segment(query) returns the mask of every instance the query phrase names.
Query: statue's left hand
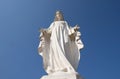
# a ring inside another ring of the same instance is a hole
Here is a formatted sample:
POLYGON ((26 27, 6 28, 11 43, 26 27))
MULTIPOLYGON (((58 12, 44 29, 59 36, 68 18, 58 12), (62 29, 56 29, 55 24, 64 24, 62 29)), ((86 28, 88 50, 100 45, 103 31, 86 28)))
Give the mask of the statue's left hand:
POLYGON ((74 30, 75 32, 79 30, 80 27, 77 25, 75 25, 74 30))

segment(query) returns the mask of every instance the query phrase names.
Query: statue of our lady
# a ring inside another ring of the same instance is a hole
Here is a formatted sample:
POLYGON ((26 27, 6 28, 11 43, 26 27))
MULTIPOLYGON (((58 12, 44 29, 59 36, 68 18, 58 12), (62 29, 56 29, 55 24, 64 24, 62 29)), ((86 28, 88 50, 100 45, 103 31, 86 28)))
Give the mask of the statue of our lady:
POLYGON ((79 29, 78 25, 74 26, 75 27, 70 27, 66 21, 64 19, 63 15, 61 11, 56 11, 55 18, 54 20, 49 27, 50 28, 45 29, 41 29, 40 32, 41 32, 40 37, 40 43, 38 47, 39 54, 43 57, 43 62, 45 71, 49 74, 53 74, 59 72, 72 73, 76 73, 76 70, 78 66, 80 59, 80 49, 84 48, 83 47, 83 44, 80 38, 81 34, 79 31, 79 29))

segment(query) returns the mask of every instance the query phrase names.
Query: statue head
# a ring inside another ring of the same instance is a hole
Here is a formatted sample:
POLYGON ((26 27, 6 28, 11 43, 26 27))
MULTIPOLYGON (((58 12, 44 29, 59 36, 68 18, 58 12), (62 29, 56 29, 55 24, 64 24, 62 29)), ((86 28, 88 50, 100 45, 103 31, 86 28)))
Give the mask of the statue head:
POLYGON ((56 11, 55 16, 54 22, 55 21, 64 21, 64 19, 63 15, 61 11, 56 11))

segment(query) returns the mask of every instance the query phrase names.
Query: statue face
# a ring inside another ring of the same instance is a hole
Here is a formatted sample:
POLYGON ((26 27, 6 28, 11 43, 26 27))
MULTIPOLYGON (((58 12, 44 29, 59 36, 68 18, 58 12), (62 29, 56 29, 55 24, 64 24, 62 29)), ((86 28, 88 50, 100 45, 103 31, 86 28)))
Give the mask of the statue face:
POLYGON ((56 13, 56 17, 59 18, 61 17, 61 14, 60 13, 56 13))
POLYGON ((62 16, 61 13, 56 12, 56 18, 58 18, 58 20, 61 20, 62 16))
POLYGON ((61 12, 59 11, 57 11, 55 17, 55 21, 59 21, 63 20, 63 16, 61 12))

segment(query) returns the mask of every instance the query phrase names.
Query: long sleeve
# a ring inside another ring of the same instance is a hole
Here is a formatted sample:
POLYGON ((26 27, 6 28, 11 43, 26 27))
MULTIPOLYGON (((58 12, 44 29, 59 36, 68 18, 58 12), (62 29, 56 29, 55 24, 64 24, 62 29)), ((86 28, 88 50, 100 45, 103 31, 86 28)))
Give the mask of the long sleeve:
POLYGON ((47 30, 47 33, 51 33, 54 27, 54 23, 53 21, 47 30))

